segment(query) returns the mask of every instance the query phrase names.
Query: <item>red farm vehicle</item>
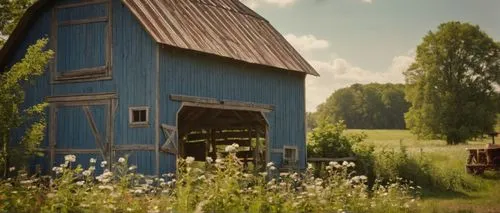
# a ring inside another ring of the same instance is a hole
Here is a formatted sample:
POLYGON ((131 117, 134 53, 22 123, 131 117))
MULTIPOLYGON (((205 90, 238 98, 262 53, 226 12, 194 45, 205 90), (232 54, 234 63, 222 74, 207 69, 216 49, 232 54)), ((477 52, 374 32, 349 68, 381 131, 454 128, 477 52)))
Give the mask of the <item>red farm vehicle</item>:
POLYGON ((492 143, 487 145, 485 148, 472 149, 468 149, 469 155, 467 161, 466 169, 467 173, 472 174, 480 175, 486 170, 500 170, 500 145, 495 144, 495 138, 499 133, 495 132, 488 135, 492 137, 492 143))

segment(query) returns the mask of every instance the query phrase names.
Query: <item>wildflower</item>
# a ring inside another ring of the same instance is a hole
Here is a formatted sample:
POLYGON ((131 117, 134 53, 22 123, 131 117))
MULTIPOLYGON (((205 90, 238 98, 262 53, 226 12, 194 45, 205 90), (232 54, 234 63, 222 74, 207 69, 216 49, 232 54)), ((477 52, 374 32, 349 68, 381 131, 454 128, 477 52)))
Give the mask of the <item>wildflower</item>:
POLYGON ((91 172, 90 170, 86 170, 81 173, 85 176, 90 176, 91 172))
POLYGON ((235 143, 232 144, 232 145, 235 149, 239 148, 239 144, 235 143))
POLYGON ((206 162, 208 163, 212 163, 213 161, 214 160, 210 157, 206 157, 206 162))
POLYGON ((193 163, 195 160, 195 158, 193 157, 188 156, 185 161, 186 161, 186 165, 187 163, 188 165, 193 163))
POLYGON ((136 194, 142 194, 143 192, 143 190, 141 189, 137 189, 133 192, 136 194))
POLYGON ((91 171, 95 171, 95 166, 90 166, 88 170, 91 171))
POLYGON ((359 176, 361 180, 365 181, 366 179, 367 181, 367 177, 363 175, 359 176))
POLYGON ((269 162, 268 164, 267 162, 267 167, 275 166, 274 165, 274 163, 273 162, 269 162))
POLYGON ((346 161, 343 161, 342 166, 348 166, 350 164, 346 161))
POLYGON ((137 169, 137 166, 133 165, 134 166, 130 166, 128 169, 129 171, 133 171, 133 170, 137 169))
POLYGON ((98 161, 94 158, 90 158, 90 163, 96 164, 95 163, 98 161))
POLYGON ((260 172, 259 174, 263 176, 263 177, 267 176, 267 172, 260 172))
POLYGON ((308 164, 308 169, 313 169, 313 165, 309 163, 308 164))
POLYGON ((70 162, 75 162, 76 160, 76 156, 74 155, 67 155, 63 158, 65 158, 65 161, 70 162))
POLYGON ((52 171, 53 171, 57 174, 59 174, 63 172, 63 168, 61 167, 53 167, 52 171))
POLYGON ((354 162, 350 162, 348 166, 349 167, 353 167, 354 168, 355 167, 355 163, 354 162))
POLYGON ((10 167, 9 170, 11 172, 15 170, 15 167, 10 167))
POLYGON ((80 186, 84 185, 84 181, 80 181, 76 182, 76 184, 80 186))
POLYGON ((102 161, 101 163, 101 167, 105 167, 107 165, 107 161, 102 161))
POLYGON ((120 163, 125 163, 125 158, 121 157, 118 159, 119 164, 120 163))
POLYGON ((165 179, 164 178, 159 178, 159 182, 163 182, 161 183, 165 182, 165 179))
POLYGON ((269 170, 273 171, 276 170, 276 167, 272 166, 268 168, 270 169, 269 170))
POLYGON ((198 177, 198 180, 202 180, 206 179, 205 175, 202 175, 198 177))
POLYGON ((214 161, 218 164, 222 163, 224 161, 221 159, 217 159, 214 161))
POLYGON ((150 185, 153 184, 153 180, 149 179, 146 179, 146 184, 150 185))
POLYGON ((226 152, 232 153, 236 152, 236 148, 234 146, 230 145, 231 146, 226 146, 225 149, 226 152))

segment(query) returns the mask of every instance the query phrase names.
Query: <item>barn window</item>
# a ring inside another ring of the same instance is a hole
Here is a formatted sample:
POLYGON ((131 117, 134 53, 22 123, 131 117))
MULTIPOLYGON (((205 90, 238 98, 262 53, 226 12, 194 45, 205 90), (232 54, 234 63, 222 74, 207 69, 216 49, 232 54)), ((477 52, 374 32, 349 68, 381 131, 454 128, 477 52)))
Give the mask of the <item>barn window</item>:
POLYGON ((129 110, 129 123, 131 127, 147 127, 149 124, 149 107, 130 107, 129 110))
POLYGON ((52 68, 52 80, 55 82, 68 81, 86 81, 110 79, 111 77, 110 61, 111 55, 111 42, 110 11, 111 7, 109 1, 87 1, 89 2, 69 3, 56 5, 53 14, 52 32, 51 47, 56 52, 54 64, 52 68))
POLYGON ((293 146, 284 146, 283 159, 283 166, 286 167, 295 167, 298 161, 298 154, 297 147, 293 146))

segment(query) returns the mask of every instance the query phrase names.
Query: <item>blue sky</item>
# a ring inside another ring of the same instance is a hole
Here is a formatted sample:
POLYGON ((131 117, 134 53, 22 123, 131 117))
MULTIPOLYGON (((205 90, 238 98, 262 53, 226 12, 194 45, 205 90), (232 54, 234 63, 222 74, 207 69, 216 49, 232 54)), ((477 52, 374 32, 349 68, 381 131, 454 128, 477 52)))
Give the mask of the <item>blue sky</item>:
POLYGON ((500 41, 500 0, 241 0, 247 5, 267 19, 279 31, 284 35, 287 39, 322 75, 318 78, 309 76, 306 83, 307 93, 307 111, 314 111, 316 106, 322 102, 336 89, 348 86, 354 83, 386 82, 400 83, 405 82, 402 73, 413 61, 415 48, 420 42, 423 36, 430 30, 434 30, 441 23, 453 20, 477 24, 496 41, 500 41))

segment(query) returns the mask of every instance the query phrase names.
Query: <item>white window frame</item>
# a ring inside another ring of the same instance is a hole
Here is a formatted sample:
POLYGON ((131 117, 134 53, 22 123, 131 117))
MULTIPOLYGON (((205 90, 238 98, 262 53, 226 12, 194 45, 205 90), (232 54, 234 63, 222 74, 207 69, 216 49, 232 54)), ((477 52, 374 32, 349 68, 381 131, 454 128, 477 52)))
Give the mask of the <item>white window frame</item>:
POLYGON ((149 126, 149 115, 150 107, 146 106, 137 106, 135 107, 129 107, 129 126, 134 128, 147 127, 149 126), (144 111, 142 110, 146 111, 146 120, 142 122, 133 122, 133 112, 136 111, 144 111))
POLYGON ((283 165, 285 167, 289 167, 296 166, 298 164, 299 160, 299 151, 297 147, 298 146, 289 146, 285 145, 283 148, 283 157, 282 155, 283 165), (289 149, 295 150, 295 162, 290 162, 286 157, 286 150, 289 149), (288 161, 288 164, 285 164, 285 161, 288 161))

